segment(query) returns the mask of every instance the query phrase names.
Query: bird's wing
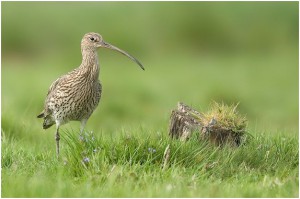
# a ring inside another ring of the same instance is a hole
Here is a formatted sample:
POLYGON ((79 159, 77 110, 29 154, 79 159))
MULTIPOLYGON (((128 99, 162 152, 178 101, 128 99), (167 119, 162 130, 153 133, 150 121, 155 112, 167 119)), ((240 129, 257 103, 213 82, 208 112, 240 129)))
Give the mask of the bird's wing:
POLYGON ((46 101, 53 95, 55 95, 56 91, 59 86, 59 85, 63 85, 64 83, 62 82, 68 81, 68 80, 72 74, 77 72, 77 69, 73 69, 75 70, 71 71, 68 73, 60 77, 53 82, 49 88, 48 91, 46 99, 46 101))
POLYGON ((57 91, 58 90, 60 86, 58 85, 63 85, 66 80, 71 76, 71 74, 76 72, 77 71, 76 69, 60 77, 54 81, 51 85, 48 90, 47 95, 45 100, 44 109, 38 116, 38 118, 46 117, 47 115, 51 114, 52 110, 50 110, 48 106, 51 98, 56 95, 57 91))
POLYGON ((62 81, 64 78, 64 76, 62 76, 60 77, 53 82, 50 86, 48 90, 47 97, 45 98, 48 98, 51 93, 54 93, 52 92, 56 89, 60 82, 62 82, 62 81))
POLYGON ((51 114, 52 110, 50 110, 48 106, 49 104, 50 99, 54 94, 55 96, 56 89, 57 89, 59 84, 64 80, 64 76, 61 76, 52 83, 49 88, 47 94, 44 104, 44 109, 40 115, 38 115, 38 119, 39 118, 45 117, 44 118, 51 114))

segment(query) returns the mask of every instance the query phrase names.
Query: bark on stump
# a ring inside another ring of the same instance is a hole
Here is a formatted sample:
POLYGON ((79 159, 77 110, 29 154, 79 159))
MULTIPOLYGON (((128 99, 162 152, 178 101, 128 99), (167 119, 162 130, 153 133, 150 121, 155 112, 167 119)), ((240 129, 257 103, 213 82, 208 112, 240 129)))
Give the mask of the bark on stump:
POLYGON ((173 109, 170 117, 169 130, 169 136, 176 139, 180 139, 181 141, 185 141, 189 139, 192 135, 192 133, 197 133, 200 140, 208 140, 212 143, 218 146, 224 145, 226 142, 232 146, 239 146, 241 142, 241 136, 235 133, 230 129, 225 129, 219 126, 217 119, 212 119, 208 124, 204 125, 202 121, 204 115, 179 101, 177 109, 173 109))
POLYGON ((169 129, 169 134, 172 138, 176 138, 181 140, 184 141, 190 138, 190 137, 194 131, 196 131, 200 132, 201 129, 203 125, 195 118, 198 117, 202 117, 201 113, 184 104, 180 102, 179 102, 177 107, 177 111, 175 108, 171 113, 169 129))

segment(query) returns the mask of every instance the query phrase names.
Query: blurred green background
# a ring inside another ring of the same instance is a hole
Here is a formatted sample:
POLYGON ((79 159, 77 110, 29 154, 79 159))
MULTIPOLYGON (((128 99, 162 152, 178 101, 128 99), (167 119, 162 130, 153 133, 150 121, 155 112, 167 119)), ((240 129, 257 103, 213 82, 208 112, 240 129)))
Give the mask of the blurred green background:
MULTIPOLYGON (((120 54, 104 49, 98 50, 101 68, 100 78, 104 88, 100 104, 87 124, 87 129, 109 133, 113 133, 127 127, 141 127, 151 133, 166 130, 171 109, 175 108, 178 101, 182 101, 202 111, 206 110, 212 100, 225 102, 230 104, 240 102, 239 111, 248 117, 250 131, 265 132, 283 132, 298 134, 298 98, 299 94, 298 81, 299 39, 298 2, 1 2, 2 20, 2 129, 13 132, 14 128, 19 127, 29 133, 42 131, 42 122, 35 117, 41 111, 48 88, 55 79, 81 64, 80 42, 83 35, 91 31, 100 33, 106 41, 130 53, 142 62, 147 70, 142 71, 135 63, 120 54)), ((79 124, 71 123, 72 128, 78 128, 79 124)), ((48 136, 53 137, 52 133, 48 136)))

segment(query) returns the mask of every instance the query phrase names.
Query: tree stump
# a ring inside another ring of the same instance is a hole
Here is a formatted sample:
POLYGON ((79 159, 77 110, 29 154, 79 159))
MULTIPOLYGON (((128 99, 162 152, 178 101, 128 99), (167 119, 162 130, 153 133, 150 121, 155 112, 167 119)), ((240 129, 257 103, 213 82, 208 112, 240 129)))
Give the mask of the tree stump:
MULTIPOLYGON (((197 133, 200 141, 207 140, 216 145, 221 146, 227 143, 233 146, 239 146, 242 141, 243 134, 232 129, 224 126, 222 126, 222 122, 218 120, 217 116, 210 119, 206 118, 205 114, 203 114, 186 105, 181 102, 179 102, 176 109, 172 110, 170 118, 169 129, 169 136, 175 139, 179 139, 182 141, 186 141, 191 137, 193 133, 197 133)), ((243 133, 246 129, 242 129, 243 133)))
POLYGON ((195 116, 200 117, 202 117, 201 113, 184 104, 180 102, 179 102, 177 106, 177 110, 173 110, 171 114, 170 121, 169 130, 169 134, 172 138, 176 138, 181 140, 184 141, 189 139, 194 131, 200 131, 203 125, 195 118, 195 116))

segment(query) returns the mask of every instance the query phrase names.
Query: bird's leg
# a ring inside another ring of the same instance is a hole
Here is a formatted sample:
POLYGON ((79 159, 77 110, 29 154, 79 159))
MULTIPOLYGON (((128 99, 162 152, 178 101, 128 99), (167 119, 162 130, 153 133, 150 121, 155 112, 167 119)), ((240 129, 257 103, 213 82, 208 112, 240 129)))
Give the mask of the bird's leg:
POLYGON ((59 131, 59 127, 57 124, 56 131, 55 139, 56 141, 56 152, 58 158, 59 156, 59 142, 60 138, 59 131))
POLYGON ((82 120, 81 121, 80 133, 82 136, 83 131, 87 121, 86 119, 82 120))
POLYGON ((82 141, 84 141, 84 137, 85 137, 83 133, 85 125, 86 125, 87 120, 86 119, 82 119, 84 120, 81 120, 81 124, 80 129, 79 139, 82 141))

